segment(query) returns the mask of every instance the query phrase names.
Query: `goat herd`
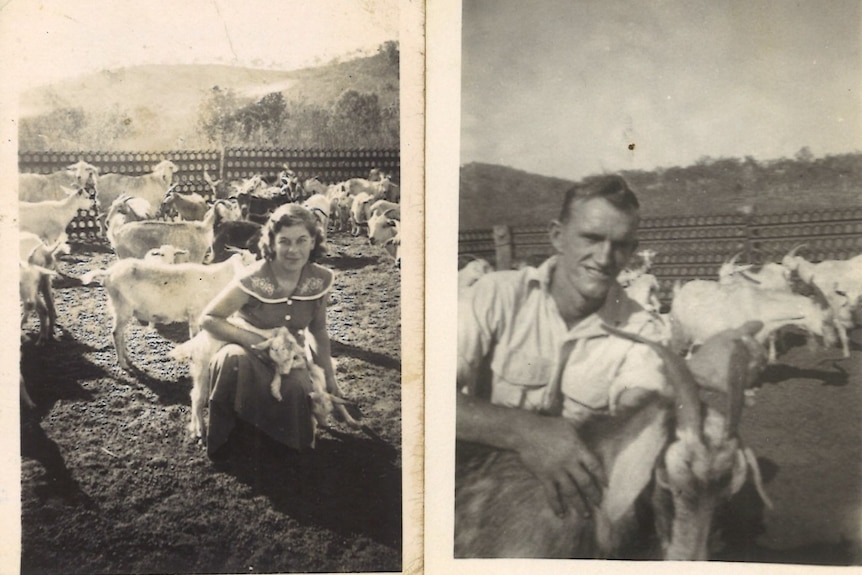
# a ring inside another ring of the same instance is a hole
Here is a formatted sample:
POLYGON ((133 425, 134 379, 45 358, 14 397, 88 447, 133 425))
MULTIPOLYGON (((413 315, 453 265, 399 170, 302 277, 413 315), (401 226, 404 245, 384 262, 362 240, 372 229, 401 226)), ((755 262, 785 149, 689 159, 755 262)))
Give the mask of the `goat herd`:
MULTIPOLYGON (((130 369, 126 348, 126 326, 134 319, 153 324, 188 323, 190 338, 199 331, 197 321, 205 305, 238 274, 260 256, 258 244, 263 222, 276 207, 289 202, 302 204, 316 216, 325 235, 329 231, 348 231, 355 237, 367 232, 370 244, 381 247, 400 265, 400 191, 390 176, 373 169, 368 179, 356 178, 327 186, 315 177, 300 183, 295 173, 285 166, 274 185, 269 185, 259 174, 225 187, 205 172, 203 177, 211 186, 213 199, 209 203, 198 193, 180 193, 172 182, 177 165, 164 159, 149 174, 134 176, 110 173, 99 175, 99 168, 82 161, 47 175, 24 173, 19 175, 20 295, 23 306, 21 329, 34 309, 40 322, 37 346, 54 339, 56 316, 51 281, 57 274, 57 258, 70 252, 65 231, 79 211, 97 207, 104 234, 119 261, 104 270, 93 270, 79 278, 84 286, 101 277, 109 295, 113 319, 113 339, 119 367, 130 369)), ((22 379, 21 398, 26 404, 33 405, 22 379)))

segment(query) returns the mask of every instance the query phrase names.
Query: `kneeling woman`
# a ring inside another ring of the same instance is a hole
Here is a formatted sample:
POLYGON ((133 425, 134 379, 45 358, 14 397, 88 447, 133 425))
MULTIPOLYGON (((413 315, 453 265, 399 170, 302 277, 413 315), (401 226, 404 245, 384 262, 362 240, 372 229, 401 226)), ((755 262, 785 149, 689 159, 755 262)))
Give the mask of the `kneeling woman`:
POLYGON ((296 367, 281 380, 282 402, 273 398, 270 389, 274 369, 249 350, 251 346, 264 340, 262 336, 234 325, 226 319, 235 314, 256 328, 269 329, 286 326, 302 345, 307 327, 316 362, 324 370, 328 392, 339 396, 333 372, 326 323, 327 294, 333 283, 333 271, 314 263, 324 254, 323 233, 313 213, 298 205, 288 204, 277 209, 265 224, 260 241, 263 260, 255 264, 210 303, 204 311, 201 326, 219 339, 228 342, 211 361, 212 380, 207 439, 207 453, 213 459, 223 459, 228 438, 238 418, 251 424, 277 441, 293 449, 301 450, 312 446, 313 428, 308 394, 312 389, 309 373, 304 366, 296 367))

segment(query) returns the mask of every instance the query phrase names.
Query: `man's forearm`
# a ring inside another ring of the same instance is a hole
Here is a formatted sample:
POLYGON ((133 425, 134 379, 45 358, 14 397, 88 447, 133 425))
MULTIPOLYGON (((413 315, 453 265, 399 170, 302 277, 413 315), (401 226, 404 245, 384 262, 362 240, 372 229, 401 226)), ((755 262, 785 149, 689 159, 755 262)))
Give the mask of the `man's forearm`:
POLYGON ((491 404, 486 400, 459 393, 457 397, 456 432, 456 439, 475 442, 503 449, 518 450, 521 445, 524 425, 530 423, 526 421, 543 417, 536 414, 513 408, 499 406, 491 404))

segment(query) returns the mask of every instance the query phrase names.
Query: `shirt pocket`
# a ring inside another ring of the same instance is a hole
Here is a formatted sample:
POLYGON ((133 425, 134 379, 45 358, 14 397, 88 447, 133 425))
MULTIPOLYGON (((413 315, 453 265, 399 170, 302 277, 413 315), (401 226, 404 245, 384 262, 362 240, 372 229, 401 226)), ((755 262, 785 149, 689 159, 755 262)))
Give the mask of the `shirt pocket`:
POLYGON ((549 384, 553 366, 552 360, 538 356, 506 350, 497 350, 491 365, 491 369, 494 373, 494 382, 491 399, 494 404, 531 409, 538 409, 541 405, 545 387, 549 384))

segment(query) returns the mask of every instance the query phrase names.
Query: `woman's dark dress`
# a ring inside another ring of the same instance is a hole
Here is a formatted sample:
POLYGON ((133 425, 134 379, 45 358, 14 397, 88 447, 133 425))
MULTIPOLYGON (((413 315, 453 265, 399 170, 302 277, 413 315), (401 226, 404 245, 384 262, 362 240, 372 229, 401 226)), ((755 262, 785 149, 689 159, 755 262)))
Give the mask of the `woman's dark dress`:
MULTIPOLYGON (((212 454, 225 443, 238 418, 251 424, 277 441, 295 449, 309 448, 314 440, 308 394, 312 389, 309 375, 305 368, 295 368, 287 375, 282 377, 282 402, 277 401, 271 394, 270 385, 274 372, 269 366, 249 353, 240 345, 228 344, 214 356, 211 366, 211 390, 207 440, 207 451, 212 454)), ((291 294, 279 293, 270 262, 262 261, 237 280, 240 288, 252 297, 237 313, 244 320, 261 329, 270 329, 284 325, 295 335, 300 343, 304 344, 304 331, 321 306, 325 305, 326 295, 334 281, 333 271, 313 263, 306 264, 295 289, 291 294)))

